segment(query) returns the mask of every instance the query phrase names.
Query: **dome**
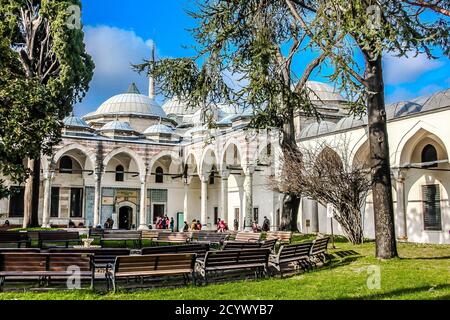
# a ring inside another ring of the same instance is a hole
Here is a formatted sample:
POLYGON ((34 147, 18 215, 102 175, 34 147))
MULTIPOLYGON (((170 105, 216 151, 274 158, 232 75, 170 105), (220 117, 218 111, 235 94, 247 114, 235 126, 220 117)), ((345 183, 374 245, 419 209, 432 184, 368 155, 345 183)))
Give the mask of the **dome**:
POLYGON ((341 119, 336 125, 334 129, 336 131, 345 130, 365 125, 368 123, 368 119, 366 115, 361 117, 356 115, 351 115, 353 116, 346 117, 341 119))
POLYGON ((174 130, 175 131, 172 127, 166 125, 160 124, 155 125, 151 126, 144 131, 144 135, 161 134, 174 134, 174 130))
POLYGON ((122 131, 133 132, 135 131, 130 125, 128 122, 124 122, 116 120, 107 123, 99 130, 102 131, 122 131))
POLYGON ((85 118, 89 117, 105 115, 126 114, 132 114, 145 115, 166 118, 166 114, 158 103, 153 99, 139 93, 136 85, 132 84, 129 88, 127 93, 117 95, 112 97, 103 103, 96 111, 85 116, 85 118))
POLYGON ((312 101, 346 101, 344 98, 335 88, 328 84, 320 82, 314 81, 307 81, 305 86, 314 92, 309 92, 309 96, 312 101))
POLYGON ((90 129, 90 126, 82 119, 78 117, 74 116, 70 116, 65 118, 64 117, 63 123, 65 127, 79 128, 83 128, 90 129))
POLYGON ((175 97, 165 101, 162 107, 163 111, 168 115, 190 115, 195 113, 199 108, 193 108, 188 106, 186 102, 182 101, 175 97))
POLYGON ((429 96, 424 96, 413 99, 409 101, 403 101, 391 104, 386 107, 387 118, 392 119, 413 114, 437 109, 450 106, 450 89, 446 89, 446 90, 438 92, 429 96))
POLYGON ((326 121, 322 121, 320 122, 316 122, 309 125, 304 129, 301 131, 300 135, 300 139, 302 139, 316 136, 327 133, 333 131, 336 125, 334 123, 326 121))

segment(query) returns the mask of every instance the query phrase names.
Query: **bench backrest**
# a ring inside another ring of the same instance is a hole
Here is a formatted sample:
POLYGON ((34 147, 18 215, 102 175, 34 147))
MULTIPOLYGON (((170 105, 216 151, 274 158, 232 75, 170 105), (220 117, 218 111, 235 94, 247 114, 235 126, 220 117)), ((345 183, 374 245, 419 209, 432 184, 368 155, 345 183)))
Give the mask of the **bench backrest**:
POLYGON ((0 248, 0 254, 5 253, 39 253, 42 251, 38 248, 0 248))
POLYGON ((152 255, 130 256, 117 256, 114 268, 114 273, 117 274, 123 273, 132 274, 139 274, 140 272, 159 271, 171 271, 175 273, 178 270, 189 270, 190 273, 194 270, 196 255, 191 253, 186 253, 184 254, 158 254, 152 255))
POLYGON ((273 231, 271 232, 267 232, 267 239, 275 238, 279 240, 282 243, 290 243, 292 239, 293 233, 294 232, 288 231, 273 231))
POLYGON ((227 241, 229 242, 225 242, 224 245, 223 250, 230 250, 245 249, 249 249, 260 248, 261 246, 262 245, 258 242, 249 242, 231 241, 227 241))
POLYGON ((198 233, 197 238, 198 241, 202 241, 219 242, 225 241, 229 236, 228 234, 224 233, 216 233, 218 232, 212 233, 206 233, 200 232, 202 233, 198 233))
POLYGON ((177 253, 195 253, 197 256, 197 258, 203 258, 209 250, 209 244, 188 244, 186 245, 159 246, 142 248, 141 253, 143 255, 163 254, 168 253, 166 254, 177 253))
POLYGON ((257 248, 259 249, 232 250, 220 251, 210 251, 206 253, 205 260, 205 267, 216 267, 234 265, 232 266, 247 265, 253 265, 257 264, 262 265, 267 265, 270 252, 271 251, 267 249, 263 249, 257 248))
POLYGON ((154 240, 158 238, 159 231, 157 230, 151 229, 153 230, 142 230, 142 239, 153 240, 154 240))
POLYGON ((105 239, 124 239, 137 240, 141 239, 142 235, 141 231, 112 231, 114 232, 109 231, 104 233, 102 238, 105 239))
POLYGON ((27 233, 26 232, 10 231, 0 231, 0 243, 11 243, 26 242, 30 241, 30 240, 27 233))
POLYGON ((324 253, 327 253, 327 248, 330 237, 325 237, 321 238, 317 238, 317 239, 313 241, 313 244, 311 250, 311 254, 312 256, 324 253))
POLYGON ((91 237, 95 237, 95 236, 99 237, 103 237, 103 235, 105 231, 104 229, 96 228, 90 228, 89 231, 89 236, 91 237))
POLYGON ((55 231, 53 232, 39 232, 39 241, 76 241, 80 240, 80 237, 78 232, 55 231))
POLYGON ((285 245, 281 246, 279 253, 279 258, 280 260, 293 258, 304 257, 309 256, 313 243, 311 242, 304 242, 302 243, 289 245, 285 245))
POLYGON ((247 232, 239 232, 236 234, 235 241, 259 241, 261 237, 261 233, 247 232))
POLYGON ((171 242, 169 241, 186 242, 192 238, 192 233, 188 232, 159 232, 157 240, 160 241, 166 241, 171 242))
POLYGON ((272 251, 273 251, 278 240, 279 239, 274 238, 273 239, 269 239, 262 242, 260 247, 262 248, 269 249, 272 251))
POLYGON ((39 253, 2 253, 0 256, 0 271, 5 271, 10 272, 14 271, 23 272, 31 272, 46 271, 47 267, 47 255, 39 253))
POLYGON ((82 254, 70 254, 66 253, 62 254, 54 253, 2 253, 0 256, 0 271, 34 272, 52 271, 55 272, 70 272, 70 267, 76 266, 78 268, 72 271, 89 271, 93 270, 93 255, 84 253, 82 254))
POLYGON ((61 272, 65 272, 70 271, 75 265, 78 269, 72 269, 73 272, 78 271, 92 271, 93 269, 94 255, 90 253, 47 253, 48 259, 48 271, 61 272))
POLYGON ((58 248, 49 249, 49 253, 76 253, 81 254, 85 253, 94 255, 94 263, 98 265, 101 264, 113 264, 117 256, 123 256, 130 255, 130 249, 116 248, 58 248))

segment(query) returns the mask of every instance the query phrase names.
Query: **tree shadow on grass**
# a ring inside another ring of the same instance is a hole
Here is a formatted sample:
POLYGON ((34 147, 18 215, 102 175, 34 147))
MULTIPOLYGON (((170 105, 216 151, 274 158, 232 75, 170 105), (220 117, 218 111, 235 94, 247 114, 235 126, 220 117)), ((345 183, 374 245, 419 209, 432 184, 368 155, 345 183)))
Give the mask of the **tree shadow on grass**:
POLYGON ((400 257, 401 260, 450 260, 450 256, 438 256, 436 257, 400 257))
MULTIPOLYGON (((450 284, 441 284, 436 286, 426 286, 407 288, 398 289, 387 292, 381 293, 376 293, 369 295, 359 297, 355 298, 345 298, 342 300, 369 300, 395 298, 399 298, 404 295, 410 294, 421 293, 431 292, 431 288, 433 291, 440 290, 450 289, 450 284)), ((450 299, 450 293, 441 297, 430 297, 428 298, 420 297, 420 299, 431 299, 435 300, 438 299, 442 300, 446 300, 450 299)))

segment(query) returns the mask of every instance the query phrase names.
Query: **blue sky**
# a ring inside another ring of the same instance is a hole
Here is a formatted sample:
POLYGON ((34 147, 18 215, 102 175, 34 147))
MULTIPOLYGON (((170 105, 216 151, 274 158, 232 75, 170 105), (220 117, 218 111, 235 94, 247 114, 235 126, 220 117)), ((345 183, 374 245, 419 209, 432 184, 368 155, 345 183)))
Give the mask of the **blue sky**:
MULTIPOLYGON (((103 101, 116 94, 125 92, 130 82, 136 82, 142 93, 148 94, 148 82, 145 77, 137 74, 131 70, 130 63, 138 63, 150 56, 150 45, 153 40, 156 44, 158 57, 179 57, 192 55, 193 51, 184 47, 196 44, 188 30, 195 26, 195 22, 184 11, 193 5, 191 0, 82 0, 83 6, 82 11, 86 45, 88 51, 93 57, 96 64, 96 68, 91 88, 83 102, 74 107, 76 115, 82 115, 95 110, 103 101)), ((450 61, 446 57, 431 61, 422 56, 410 59, 389 57, 385 59, 385 73, 386 95, 387 103, 411 98, 432 93, 450 87, 450 61)), ((301 69, 304 64, 302 59, 297 59, 297 68, 301 69)), ((313 75, 314 80, 325 81, 322 75, 313 75)))

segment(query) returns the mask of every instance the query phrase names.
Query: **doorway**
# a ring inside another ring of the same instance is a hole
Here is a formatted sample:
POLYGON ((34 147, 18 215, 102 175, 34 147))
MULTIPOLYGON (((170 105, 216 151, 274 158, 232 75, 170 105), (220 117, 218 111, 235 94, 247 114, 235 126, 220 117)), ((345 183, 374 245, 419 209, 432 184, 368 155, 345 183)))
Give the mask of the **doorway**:
POLYGON ((164 217, 165 213, 165 205, 163 204, 153 204, 153 223, 155 224, 157 220, 158 217, 164 217))
POLYGON ((132 229, 131 228, 132 218, 132 208, 127 206, 124 206, 119 209, 119 223, 118 225, 119 229, 128 230, 132 229))

